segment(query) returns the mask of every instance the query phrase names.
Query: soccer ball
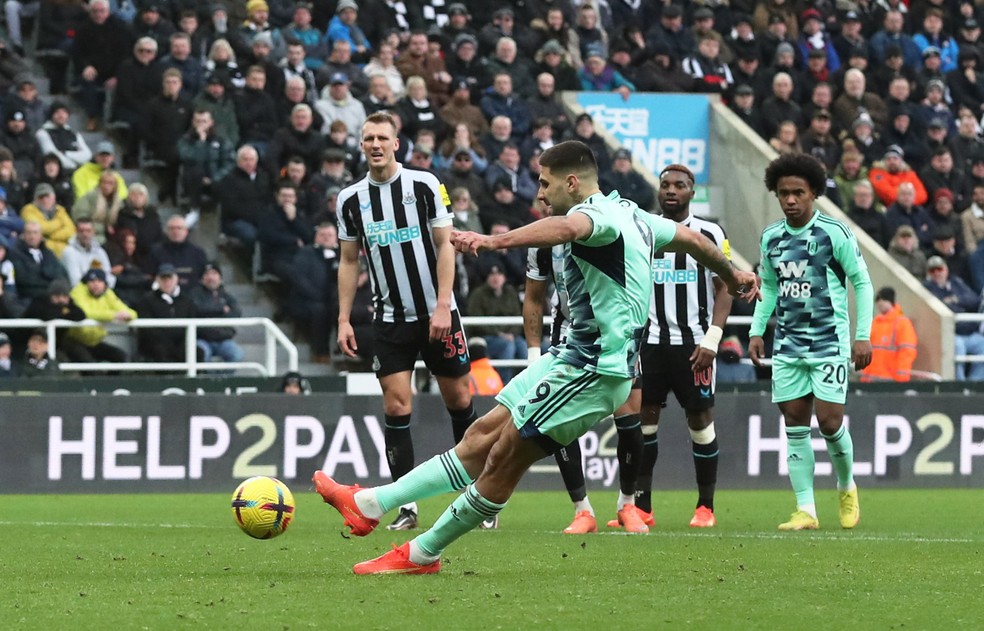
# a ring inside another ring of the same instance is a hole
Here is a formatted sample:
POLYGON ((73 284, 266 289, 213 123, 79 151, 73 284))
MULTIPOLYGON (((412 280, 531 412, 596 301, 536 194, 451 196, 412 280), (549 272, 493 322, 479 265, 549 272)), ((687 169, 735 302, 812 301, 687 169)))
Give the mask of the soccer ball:
POLYGON ((271 539, 285 532, 294 517, 295 503, 291 492, 283 482, 272 477, 258 476, 247 479, 240 484, 232 496, 231 507, 233 516, 238 526, 251 537, 259 539, 271 539))

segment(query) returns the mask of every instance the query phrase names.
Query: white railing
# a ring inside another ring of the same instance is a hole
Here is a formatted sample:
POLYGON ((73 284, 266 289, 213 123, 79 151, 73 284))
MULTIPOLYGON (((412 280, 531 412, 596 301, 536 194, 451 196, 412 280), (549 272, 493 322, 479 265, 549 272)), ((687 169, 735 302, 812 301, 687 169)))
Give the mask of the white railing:
POLYGON ((298 367, 298 353, 296 345, 268 318, 258 317, 243 317, 239 318, 192 318, 138 319, 125 323, 103 323, 92 320, 75 321, 63 320, 13 319, 0 321, 0 329, 45 328, 49 342, 49 354, 54 357, 57 351, 56 330, 89 326, 101 326, 111 333, 124 332, 142 328, 185 328, 185 360, 181 362, 104 362, 92 363, 70 362, 60 363, 61 370, 85 372, 114 370, 134 372, 143 372, 169 370, 180 370, 193 377, 202 372, 236 370, 252 370, 265 377, 280 375, 277 364, 278 347, 282 347, 287 353, 287 370, 296 371, 298 367), (219 326, 240 328, 263 327, 265 335, 265 362, 197 362, 197 332, 199 327, 210 328, 219 326))
MULTIPOLYGON (((975 322, 984 325, 984 313, 961 313, 953 315, 956 323, 967 322, 975 322)), ((960 363, 973 363, 984 362, 984 355, 962 355, 954 357, 954 361, 960 363)))

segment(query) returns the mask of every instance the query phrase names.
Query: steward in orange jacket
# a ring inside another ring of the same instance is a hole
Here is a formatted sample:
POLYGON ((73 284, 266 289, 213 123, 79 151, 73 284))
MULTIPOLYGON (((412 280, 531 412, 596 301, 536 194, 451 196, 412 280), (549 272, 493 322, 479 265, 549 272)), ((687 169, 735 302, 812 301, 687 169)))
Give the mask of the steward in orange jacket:
POLYGON ((895 304, 895 291, 890 286, 879 290, 876 296, 876 309, 878 313, 873 320, 871 328, 872 359, 870 364, 863 370, 861 378, 863 382, 884 381, 906 382, 910 380, 912 366, 917 355, 917 336, 910 320, 902 312, 901 307, 895 304))
POLYGON ((492 365, 487 357, 487 348, 484 338, 471 338, 468 347, 471 363, 469 379, 469 390, 472 395, 493 396, 497 394, 503 389, 504 385, 500 375, 492 365))

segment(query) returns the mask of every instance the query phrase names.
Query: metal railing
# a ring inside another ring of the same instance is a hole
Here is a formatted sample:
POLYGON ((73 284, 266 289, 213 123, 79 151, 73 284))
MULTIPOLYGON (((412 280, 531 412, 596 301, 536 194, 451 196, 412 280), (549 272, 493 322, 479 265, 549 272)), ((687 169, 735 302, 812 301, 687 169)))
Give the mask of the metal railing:
MULTIPOLYGON (((975 322, 984 325, 984 313, 960 313, 954 315, 954 319, 957 324, 964 322, 975 322)), ((958 363, 977 363, 984 362, 984 355, 962 355, 954 357, 954 361, 958 363)))
POLYGON ((278 346, 287 352, 287 370, 296 371, 298 367, 298 353, 296 345, 269 318, 257 317, 235 318, 190 318, 138 319, 125 323, 103 323, 93 320, 74 321, 64 320, 14 319, 0 321, 0 329, 28 329, 45 328, 49 342, 49 355, 55 358, 57 351, 57 330, 90 326, 101 326, 111 333, 121 332, 128 333, 141 328, 185 328, 185 360, 181 362, 103 362, 93 363, 71 362, 60 363, 60 370, 81 372, 108 371, 147 372, 169 370, 184 371, 187 376, 195 377, 201 372, 236 370, 252 370, 265 377, 280 375, 277 365, 278 346), (263 362, 197 362, 197 328, 211 328, 219 326, 242 328, 259 327, 264 328, 265 357, 263 362))

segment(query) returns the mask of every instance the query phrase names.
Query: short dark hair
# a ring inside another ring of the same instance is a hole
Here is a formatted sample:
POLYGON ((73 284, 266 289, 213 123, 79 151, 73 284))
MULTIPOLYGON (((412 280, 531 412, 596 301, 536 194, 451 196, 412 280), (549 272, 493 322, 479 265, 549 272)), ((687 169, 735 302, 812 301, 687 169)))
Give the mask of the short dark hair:
POLYGON ((542 168, 548 168, 554 171, 589 172, 596 178, 598 174, 598 168, 596 159, 590 148, 585 144, 579 141, 569 140, 557 144, 547 149, 540 155, 539 163, 542 168))
POLYGON ((671 164, 662 169, 659 175, 660 179, 668 172, 678 172, 684 174, 689 179, 691 187, 693 187, 695 183, 695 176, 689 168, 680 164, 671 164))
POLYGON ((824 165, 811 155, 807 154, 785 154, 772 161, 766 169, 764 181, 768 190, 775 193, 777 189, 778 180, 783 177, 801 177, 806 180, 811 190, 816 196, 820 196, 826 189, 827 175, 824 165))

